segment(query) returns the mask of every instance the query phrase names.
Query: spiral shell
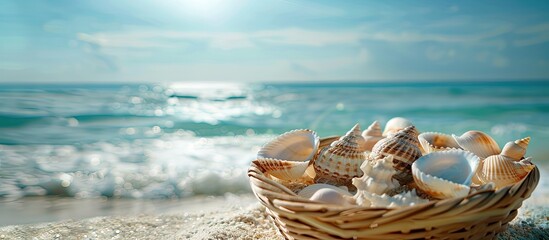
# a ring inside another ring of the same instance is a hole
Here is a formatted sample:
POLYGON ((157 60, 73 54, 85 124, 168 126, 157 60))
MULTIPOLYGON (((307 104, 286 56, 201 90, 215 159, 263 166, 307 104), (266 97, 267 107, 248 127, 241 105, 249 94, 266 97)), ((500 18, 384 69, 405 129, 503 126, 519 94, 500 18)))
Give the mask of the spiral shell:
POLYGON ((360 141, 365 141, 361 135, 360 126, 357 124, 345 135, 338 140, 333 142, 330 147, 323 148, 320 153, 318 158, 314 162, 314 167, 316 174, 315 181, 318 183, 329 183, 335 185, 343 185, 353 188, 355 187, 351 185, 351 178, 362 175, 362 172, 359 168, 366 159, 367 157, 363 151, 360 151, 359 145, 360 141))
POLYGON ((484 159, 489 156, 499 154, 501 151, 498 145, 494 139, 487 134, 483 132, 479 131, 468 131, 460 136, 452 135, 452 136, 460 147, 477 155, 479 158, 484 159))
POLYGON ((310 162, 314 157, 318 149, 319 143, 319 137, 314 131, 305 129, 303 130, 295 130, 287 132, 279 136, 262 147, 258 153, 258 159, 253 161, 262 171, 273 176, 281 179, 290 180, 296 179, 303 176, 310 162))
POLYGON ((480 160, 476 155, 466 151, 455 149, 450 150, 433 152, 422 157, 415 161, 412 165, 412 171, 415 182, 418 188, 433 197, 440 199, 465 196, 469 193, 471 182, 479 164, 480 160))
POLYGON ((371 151, 374 145, 380 140, 384 138, 381 131, 381 127, 378 121, 374 121, 367 129, 362 132, 362 135, 365 140, 365 142, 361 148, 362 151, 371 151))
POLYGON ((501 155, 504 155, 516 161, 519 161, 525 155, 528 145, 530 141, 530 137, 525 138, 514 141, 509 142, 504 146, 502 150, 501 155))
POLYGON ((453 148, 458 149, 462 149, 451 135, 435 132, 425 132, 418 135, 418 139, 420 143, 422 148, 426 154, 437 151, 448 150, 453 148))
POLYGON ((393 135, 381 140, 375 144, 370 155, 372 158, 376 159, 383 158, 389 155, 393 155, 393 166, 398 172, 393 177, 399 181, 401 185, 403 185, 413 180, 411 173, 411 164, 422 155, 417 138, 418 133, 414 126, 409 126, 393 135))
POLYGON ((485 159, 482 164, 482 168, 477 173, 477 177, 483 184, 487 184, 491 182, 495 184, 496 189, 502 188, 506 186, 514 184, 518 182, 524 178, 535 166, 530 162, 531 158, 527 158, 520 161, 517 161, 507 156, 503 155, 494 155, 485 159))
POLYGON ((356 186, 357 191, 366 191, 380 195, 385 193, 389 190, 396 188, 400 186, 398 182, 394 179, 392 177, 397 171, 392 167, 393 163, 393 158, 391 154, 386 157, 381 159, 370 161, 365 161, 361 166, 361 170, 365 173, 361 178, 352 178, 352 184, 356 186))
POLYGON ((405 118, 401 117, 394 117, 387 122, 384 130, 382 135, 384 136, 388 136, 396 133, 401 130, 405 128, 413 125, 411 121, 405 118))

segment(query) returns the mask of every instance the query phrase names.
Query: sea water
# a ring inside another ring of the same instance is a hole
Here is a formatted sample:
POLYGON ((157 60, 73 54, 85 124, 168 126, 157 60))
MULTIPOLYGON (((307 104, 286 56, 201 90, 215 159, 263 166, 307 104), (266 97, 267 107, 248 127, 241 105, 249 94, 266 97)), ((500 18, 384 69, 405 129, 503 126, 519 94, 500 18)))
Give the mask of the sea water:
POLYGON ((190 83, 167 84, 89 85, 65 84, 24 85, 10 84, 0 85, 0 199, 16 199, 29 196, 57 195, 72 198, 94 198, 99 197, 136 199, 181 198, 198 195, 217 195, 250 192, 246 171, 261 146, 277 135, 293 129, 308 128, 317 131, 320 136, 342 135, 358 122, 364 128, 375 120, 385 124, 390 118, 398 116, 410 119, 421 132, 434 131, 459 135, 469 130, 479 130, 488 133, 502 146, 508 141, 528 136, 532 138, 527 155, 532 156, 535 164, 546 165, 549 158, 549 82, 539 81, 519 81, 511 82, 391 83, 236 84, 190 83))

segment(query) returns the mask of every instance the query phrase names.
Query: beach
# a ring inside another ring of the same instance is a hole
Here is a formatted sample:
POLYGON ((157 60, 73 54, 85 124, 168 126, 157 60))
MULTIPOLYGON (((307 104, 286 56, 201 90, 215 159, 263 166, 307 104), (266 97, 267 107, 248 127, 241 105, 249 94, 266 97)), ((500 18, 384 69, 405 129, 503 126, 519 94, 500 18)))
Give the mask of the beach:
MULTIPOLYGON (((150 214, 134 216, 121 216, 97 217, 80 220, 69 220, 47 223, 8 226, 0 228, 0 239, 283 239, 277 232, 274 225, 267 216, 262 206, 248 195, 228 198, 223 197, 211 199, 204 204, 195 205, 196 208, 181 211, 177 213, 173 212, 158 215, 150 214)), ((510 224, 506 231, 498 235, 498 239, 549 239, 549 208, 542 203, 549 201, 549 197, 545 196, 536 196, 526 201, 519 211, 519 215, 510 224)))
POLYGON ((0 87, 0 188, 0 239, 281 239, 262 207, 252 194, 246 171, 262 145, 279 135, 294 129, 312 129, 321 137, 342 135, 358 122, 364 129, 376 120, 384 126, 391 117, 403 116, 411 120, 421 132, 439 132, 460 135, 470 130, 481 130, 493 137, 499 146, 528 136, 532 138, 527 153, 540 168, 541 178, 535 191, 519 210, 519 214, 506 231, 499 235, 500 239, 548 239, 548 192, 547 179, 549 129, 546 124, 549 113, 548 83, 542 82, 523 84, 519 82, 464 84, 459 83, 435 84, 310 84, 218 85, 38 85, 33 87, 13 85, 0 87))

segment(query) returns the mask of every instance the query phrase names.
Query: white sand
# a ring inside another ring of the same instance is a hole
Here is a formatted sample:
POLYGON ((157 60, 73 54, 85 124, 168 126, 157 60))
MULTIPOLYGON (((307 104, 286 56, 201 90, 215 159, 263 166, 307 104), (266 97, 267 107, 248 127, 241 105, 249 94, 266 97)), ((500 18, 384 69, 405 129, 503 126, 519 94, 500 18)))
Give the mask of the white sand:
MULTIPOLYGON (((99 210, 105 207, 105 203, 95 204, 91 201, 75 201, 83 204, 69 207, 63 216, 73 216, 73 218, 81 219, 82 215, 71 215, 70 212, 97 212, 101 214, 108 212, 117 216, 97 217, 81 220, 69 220, 46 223, 15 225, 0 227, 0 239, 282 239, 265 213, 264 209, 252 195, 237 196, 229 195, 225 197, 209 198, 196 198, 192 199, 166 202, 150 202, 139 205, 130 205, 131 208, 118 206, 103 212, 99 210), (141 212, 146 212, 147 215, 123 214, 126 210, 144 207, 141 212), (89 208, 89 211, 74 211, 80 208, 89 208), (148 209, 153 211, 142 211, 148 209)), ((498 235, 498 239, 549 239, 549 182, 544 180, 547 175, 543 174, 539 184, 531 197, 525 201, 519 211, 519 215, 510 224, 509 228, 504 232, 498 235)), ((5 206, 0 213, 5 214, 5 206)), ((38 205, 33 202, 33 206, 38 205)))
MULTIPOLYGON (((219 198, 214 201, 206 201, 204 211, 196 209, 177 214, 157 215, 145 215, 121 217, 98 217, 81 220, 73 220, 49 223, 7 226, 0 229, 0 239, 282 239, 266 215, 263 207, 257 203, 253 203, 249 206, 242 206, 250 203, 248 195, 239 202, 233 198, 228 200, 219 198)), ((511 224, 507 231, 499 235, 499 239, 549 239, 549 207, 527 203, 521 209, 518 216, 511 224)))

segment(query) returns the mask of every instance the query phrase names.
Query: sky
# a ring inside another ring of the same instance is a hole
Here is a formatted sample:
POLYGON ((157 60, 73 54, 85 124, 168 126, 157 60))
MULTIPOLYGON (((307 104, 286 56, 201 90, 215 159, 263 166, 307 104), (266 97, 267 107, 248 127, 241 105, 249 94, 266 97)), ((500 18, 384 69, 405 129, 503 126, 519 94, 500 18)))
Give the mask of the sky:
POLYGON ((407 81, 504 80, 549 79, 549 1, 330 1, 292 0, 120 0, 116 1, 96 0, 2 0, 0 4, 0 82, 7 83, 36 82, 44 83, 133 82, 174 82, 197 81, 234 82, 379 81, 407 81))

